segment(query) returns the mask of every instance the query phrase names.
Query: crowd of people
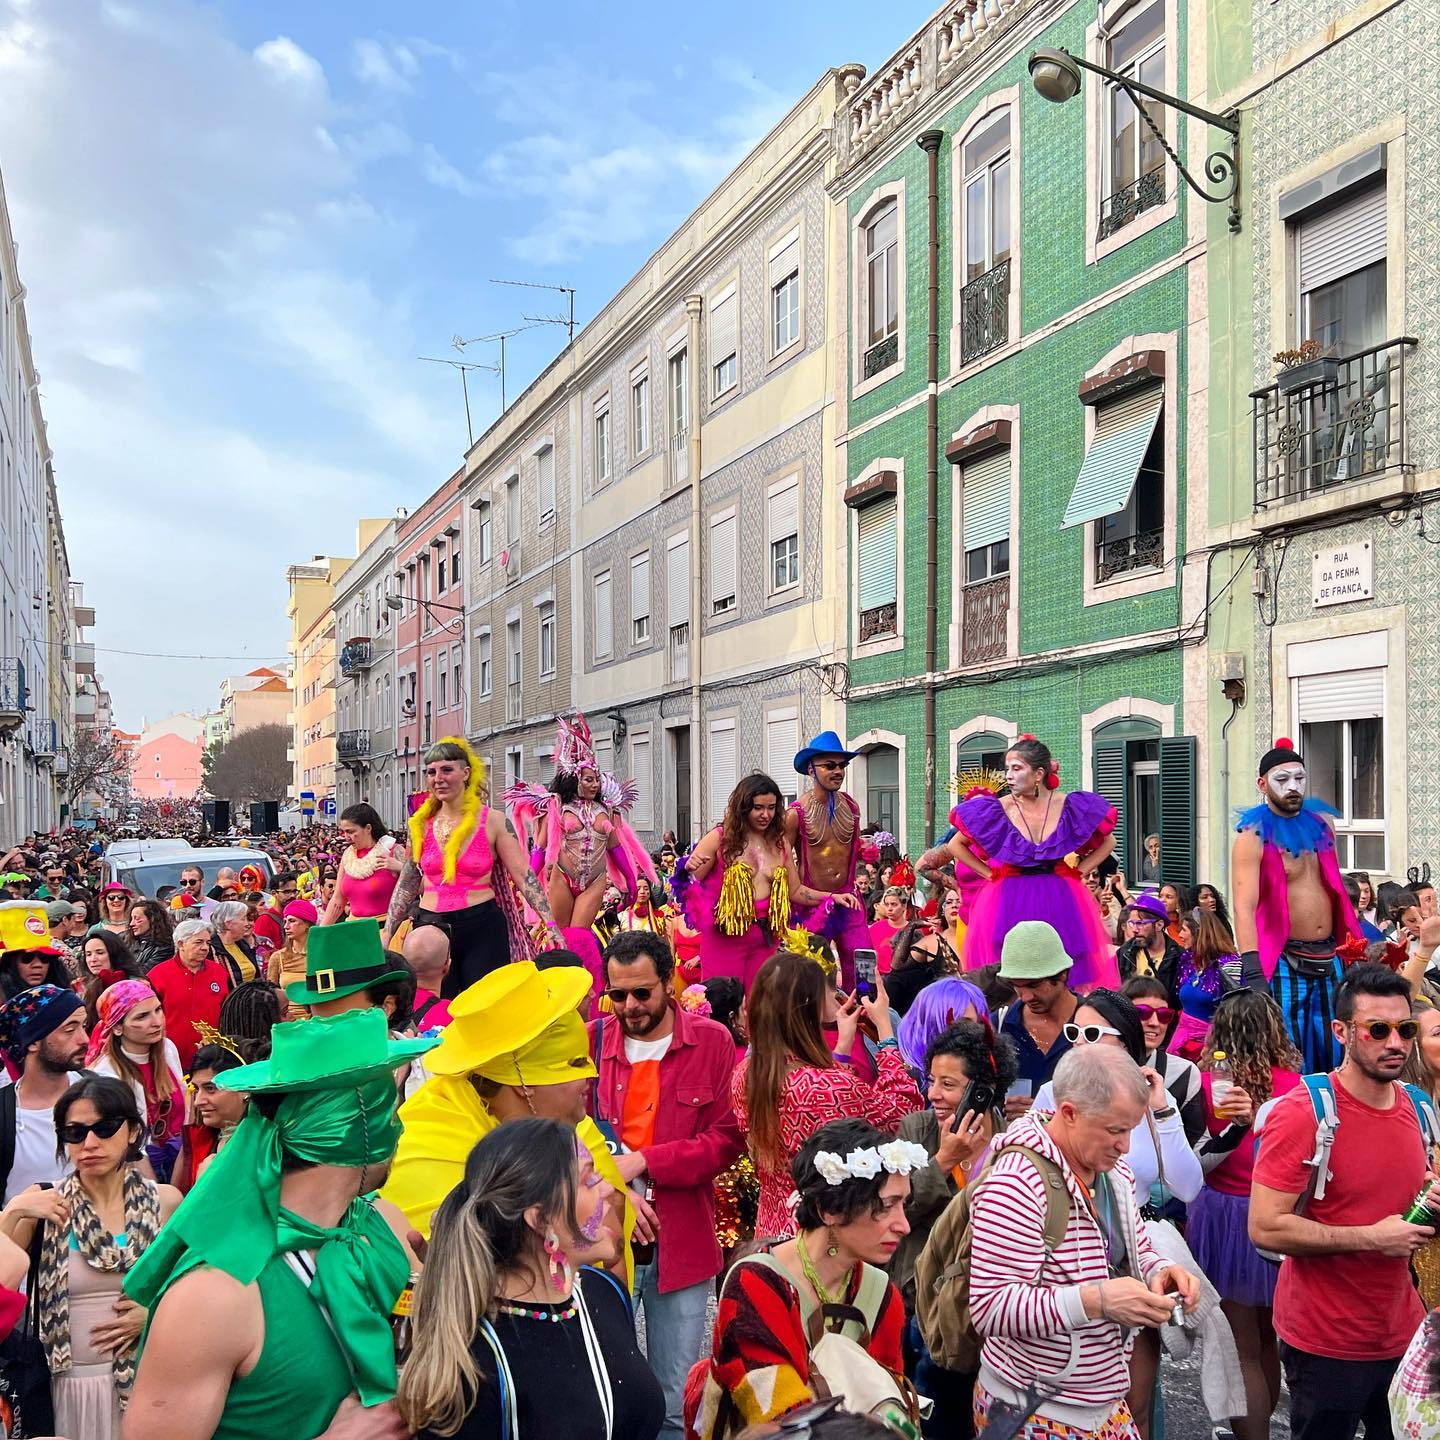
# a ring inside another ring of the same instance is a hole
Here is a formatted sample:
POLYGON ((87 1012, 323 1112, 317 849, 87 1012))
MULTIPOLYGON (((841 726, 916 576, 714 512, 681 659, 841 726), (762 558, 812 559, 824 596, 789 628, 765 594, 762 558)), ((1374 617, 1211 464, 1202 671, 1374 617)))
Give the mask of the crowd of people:
POLYGON ((1216 1434, 1267 1438, 1285 1387, 1295 1440, 1440 1435, 1440 978, 1436 894, 1423 867, 1404 886, 1339 871, 1329 816, 1288 739, 1260 759, 1256 805, 1239 817, 1227 885, 1187 885, 1165 871, 1158 837, 1133 881, 1113 857, 1116 814, 1100 795, 1061 790, 1058 764, 1036 736, 1017 738, 999 775, 970 777, 935 845, 911 861, 843 789, 851 752, 829 731, 796 754, 797 800, 761 772, 740 780, 714 829, 646 851, 628 824, 635 788, 600 768, 583 716, 561 722, 553 784, 492 795, 483 765, 461 737, 433 745, 407 817, 352 805, 331 828, 252 838, 255 865, 186 865, 173 889, 141 895, 105 869, 105 835, 32 836, 0 861, 0 1300, 0 1418, 6 1435, 96 1440, 279 1436, 730 1440, 763 1434, 1145 1440, 1164 1435, 1181 1359, 1199 1351, 1199 1396, 1216 1434))

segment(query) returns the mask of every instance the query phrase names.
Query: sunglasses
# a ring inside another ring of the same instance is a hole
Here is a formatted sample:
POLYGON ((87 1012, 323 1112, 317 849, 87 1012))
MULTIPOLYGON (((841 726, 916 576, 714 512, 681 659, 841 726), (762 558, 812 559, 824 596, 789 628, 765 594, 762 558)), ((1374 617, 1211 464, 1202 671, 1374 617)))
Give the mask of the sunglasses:
POLYGON ((112 1138, 126 1122, 120 1117, 107 1117, 93 1123, 69 1122, 61 1127, 60 1134, 65 1145, 81 1145, 92 1132, 102 1139, 112 1138))
POLYGON ((1071 1022, 1064 1025, 1062 1031, 1065 1037, 1072 1045, 1080 1043, 1097 1044, 1103 1036, 1122 1038, 1118 1030, 1109 1026, 1095 1024, 1079 1025, 1071 1022))
POLYGON ((182 879, 181 885, 186 888, 198 887, 204 882, 196 877, 195 879, 182 879))
POLYGON ((1374 1041, 1382 1042, 1388 1039, 1393 1031, 1404 1041, 1413 1041, 1419 1033, 1419 1023, 1413 1019, 1408 1019, 1394 1024, 1378 1020, 1355 1026, 1362 1030, 1374 1041))
POLYGON ((610 988, 605 992, 612 1005, 618 1007, 624 1005, 628 999, 633 999, 638 1003, 644 1004, 648 1002, 656 987, 646 986, 632 989, 616 988, 610 988))
POLYGON ((1136 1002, 1136 1008, 1142 1016, 1157 1018, 1167 1025, 1175 1020, 1179 1012, 1174 1007, 1150 1005, 1136 1002))

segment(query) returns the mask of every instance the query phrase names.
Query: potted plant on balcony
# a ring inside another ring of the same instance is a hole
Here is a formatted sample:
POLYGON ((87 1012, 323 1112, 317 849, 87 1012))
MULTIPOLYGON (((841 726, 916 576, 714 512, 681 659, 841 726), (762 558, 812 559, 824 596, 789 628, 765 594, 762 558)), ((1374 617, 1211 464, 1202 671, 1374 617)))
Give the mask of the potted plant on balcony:
POLYGON ((1318 341, 1311 339, 1303 342, 1299 347, 1280 351, 1272 358, 1278 367, 1277 382, 1281 394, 1290 395, 1308 389, 1333 386, 1340 362, 1339 357, 1323 355, 1318 341))

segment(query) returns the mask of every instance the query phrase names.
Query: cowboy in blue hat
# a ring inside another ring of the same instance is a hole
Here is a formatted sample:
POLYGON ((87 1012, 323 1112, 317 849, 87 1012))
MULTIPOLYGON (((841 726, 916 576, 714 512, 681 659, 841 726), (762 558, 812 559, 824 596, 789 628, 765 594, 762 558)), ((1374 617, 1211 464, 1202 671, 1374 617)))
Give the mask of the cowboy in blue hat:
POLYGON ((786 811, 785 832, 796 856, 801 883, 828 895, 823 919, 813 911, 800 917, 800 923, 833 939, 840 958, 842 985, 848 990, 854 983, 854 950, 870 945, 865 912, 855 886, 860 840, 860 807, 842 788, 847 764, 858 753, 847 749, 833 730, 821 732, 796 754, 793 769, 813 782, 786 811))

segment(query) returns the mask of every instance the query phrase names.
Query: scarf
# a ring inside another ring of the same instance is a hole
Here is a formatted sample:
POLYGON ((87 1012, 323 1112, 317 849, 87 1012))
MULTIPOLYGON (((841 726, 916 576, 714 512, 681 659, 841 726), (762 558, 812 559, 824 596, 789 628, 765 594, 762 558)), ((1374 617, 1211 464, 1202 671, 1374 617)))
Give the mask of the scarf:
MULTIPOLYGON (((57 1375, 72 1369, 69 1291, 69 1237, 73 1233, 82 1259, 94 1269, 110 1273, 127 1271, 154 1242, 161 1224, 157 1186, 128 1167, 124 1176, 125 1245, 120 1247, 102 1226, 88 1194, 74 1174, 66 1178, 57 1187, 60 1195, 72 1204, 70 1229, 52 1225, 45 1226, 39 1264, 40 1310, 40 1337, 51 1372, 57 1375)), ((122 1408, 127 1404, 136 1372, 137 1349, 133 1344, 112 1360, 112 1378, 122 1408)))
POLYGON ((360 882, 369 879, 393 851, 395 842, 391 836, 384 836, 361 856, 352 846, 341 855, 340 867, 348 876, 360 882))
POLYGON ((202 1263, 224 1271, 243 1284, 253 1283, 275 1255, 298 1250, 314 1251, 316 1276, 309 1293, 328 1313, 363 1404, 371 1407, 395 1395, 396 1369, 389 1314, 408 1278, 408 1261, 402 1246, 368 1199, 356 1196, 336 1226, 320 1227, 280 1207, 282 1158, 287 1153, 319 1165, 347 1168, 381 1164, 392 1157, 400 1134, 393 1077, 387 1073, 368 1080, 285 1094, 272 1118, 252 1102, 237 1128, 126 1281, 129 1296, 151 1310, 173 1279, 202 1263))

